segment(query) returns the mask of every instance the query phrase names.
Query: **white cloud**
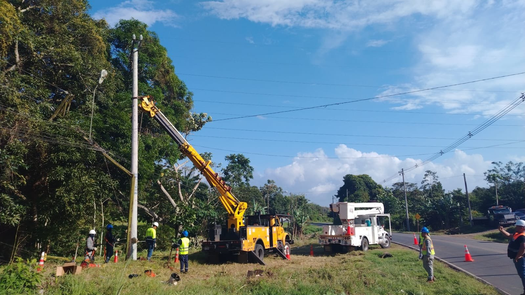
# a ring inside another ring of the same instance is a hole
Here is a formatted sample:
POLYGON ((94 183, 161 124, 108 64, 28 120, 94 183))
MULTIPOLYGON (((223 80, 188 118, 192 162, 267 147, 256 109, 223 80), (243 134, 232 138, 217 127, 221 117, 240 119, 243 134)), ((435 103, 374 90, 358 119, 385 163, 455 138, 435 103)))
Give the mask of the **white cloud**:
POLYGON ((381 47, 389 42, 385 40, 370 40, 367 44, 366 46, 369 47, 381 47))
POLYGON ((176 13, 168 9, 155 9, 154 1, 142 0, 130 0, 121 3, 117 6, 98 11, 93 14, 93 18, 98 19, 104 19, 112 26, 116 25, 121 19, 129 20, 133 18, 145 23, 150 26, 158 22, 164 23, 166 25, 175 26, 175 22, 179 17, 176 13))
MULTIPOLYGON (((473 13, 438 20, 429 28, 417 33, 414 43, 420 54, 412 69, 414 78, 412 85, 389 89, 385 94, 452 84, 509 74, 522 72, 525 67, 525 59, 522 52, 525 52, 525 21, 521 16, 524 9, 525 1, 519 2, 501 2, 491 5, 479 5, 473 9, 473 13)), ((401 109, 412 109, 419 106, 437 105, 452 113, 480 113, 484 116, 492 116, 519 97, 525 83, 524 77, 521 75, 502 79, 489 80, 442 90, 422 92, 399 98, 386 98, 393 103, 402 105, 401 109), (515 93, 497 93, 511 90, 515 93)), ((514 114, 519 113, 515 109, 514 114)))
POLYGON ((359 1, 351 0, 343 1, 309 0, 286 1, 280 0, 261 0, 257 1, 247 0, 224 0, 220 1, 207 1, 200 4, 211 13, 222 19, 234 19, 245 18, 254 22, 265 23, 275 26, 281 26, 330 29, 345 31, 350 31, 362 28, 368 25, 379 24, 388 24, 402 18, 418 14, 446 19, 470 12, 475 5, 477 1, 472 0, 454 1, 456 0, 422 1, 414 0, 410 1, 398 0, 359 1))
MULTIPOLYGON (((275 180, 277 184, 287 191, 298 194, 305 194, 310 201, 325 206, 331 202, 332 197, 343 184, 343 177, 348 174, 358 175, 363 174, 368 174, 379 184, 389 187, 392 183, 401 181, 401 177, 385 183, 383 181, 396 174, 403 168, 407 169, 419 163, 423 160, 409 158, 402 160, 394 156, 379 154, 374 152, 366 153, 353 149, 342 144, 333 149, 337 158, 329 158, 321 148, 311 153, 302 153, 297 155, 289 165, 272 169, 268 169, 258 176, 259 180, 264 181, 268 179, 275 180)), ((483 173, 492 167, 491 162, 484 160, 482 156, 477 154, 469 154, 457 149, 449 158, 438 164, 432 162, 405 173, 405 180, 419 185, 426 170, 436 171, 446 190, 453 190, 459 188, 464 190, 463 173, 466 174, 469 190, 473 189, 477 186, 486 186, 483 173)))
MULTIPOLYGON (((223 0, 203 2, 199 4, 211 14, 222 19, 238 19, 243 18, 253 22, 293 28, 312 28, 325 30, 319 46, 319 52, 312 56, 314 63, 319 63, 324 55, 344 44, 350 35, 356 33, 367 27, 392 32, 402 31, 413 40, 413 45, 420 54, 413 57, 414 63, 408 66, 412 72, 413 78, 410 87, 393 87, 388 93, 404 92, 408 89, 423 89, 492 77, 512 73, 522 72, 525 67, 525 59, 522 54, 525 50, 525 20, 522 16, 525 6, 525 1, 441 0, 426 1, 414 0, 383 0, 371 1, 341 0, 298 0, 294 1, 274 0, 223 0)), ((493 115, 519 96, 525 83, 522 75, 517 77, 493 80, 442 90, 423 92, 406 96, 402 99, 396 98, 382 99, 397 105, 394 109, 411 110, 430 105, 436 105, 450 112, 473 113, 480 113, 484 116, 493 115), (515 94, 494 95, 495 91, 503 91, 516 90, 515 94), (475 91, 461 91, 462 88, 475 91)), ((368 41, 367 46, 384 46, 383 40, 368 41)))

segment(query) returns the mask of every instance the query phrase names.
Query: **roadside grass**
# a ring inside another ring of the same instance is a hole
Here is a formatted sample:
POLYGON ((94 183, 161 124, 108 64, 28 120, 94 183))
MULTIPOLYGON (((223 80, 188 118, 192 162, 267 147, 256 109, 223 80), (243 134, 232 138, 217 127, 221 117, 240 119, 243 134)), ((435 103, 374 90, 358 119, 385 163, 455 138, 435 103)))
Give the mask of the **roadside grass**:
POLYGON ((362 294, 499 294, 496 290, 463 273, 458 272, 439 262, 435 262, 436 283, 426 283, 426 274, 415 252, 396 245, 388 249, 373 246, 368 252, 356 251, 345 254, 325 254, 315 238, 292 245, 291 261, 286 261, 272 254, 265 256, 265 265, 231 263, 208 265, 203 252, 195 252, 190 254, 189 270, 188 274, 180 274, 181 280, 176 286, 165 284, 172 272, 179 273, 179 265, 171 262, 172 270, 166 267, 168 252, 155 252, 153 258, 154 262, 140 261, 131 261, 107 264, 102 267, 85 269, 78 275, 69 275, 55 278, 53 274, 57 264, 47 263, 43 283, 44 294, 200 294, 362 294), (256 277, 247 277, 248 271, 261 270, 263 275, 256 277), (143 275, 145 269, 152 269, 156 274, 156 278, 143 275), (389 258, 381 258, 386 251, 393 256, 389 258), (130 279, 129 274, 139 274, 140 276, 130 279), (309 255, 312 246, 314 256, 309 255))
MULTIPOLYGON (((495 242, 502 243, 507 243, 510 241, 505 236, 496 229, 496 230, 487 231, 482 233, 483 234, 475 235, 473 237, 474 239, 479 240, 495 242)), ((506 228, 506 231, 510 233, 511 235, 515 233, 515 226, 511 226, 511 227, 506 228)))
MULTIPOLYGON (((431 234, 434 235, 447 235, 468 234, 472 234, 476 233, 485 232, 487 231, 487 227, 478 225, 471 226, 469 225, 462 225, 464 226, 455 227, 448 229, 435 231, 430 229, 431 234)), ((414 231, 395 231, 393 232, 406 233, 418 233, 421 228, 421 226, 418 230, 414 229, 414 231)))

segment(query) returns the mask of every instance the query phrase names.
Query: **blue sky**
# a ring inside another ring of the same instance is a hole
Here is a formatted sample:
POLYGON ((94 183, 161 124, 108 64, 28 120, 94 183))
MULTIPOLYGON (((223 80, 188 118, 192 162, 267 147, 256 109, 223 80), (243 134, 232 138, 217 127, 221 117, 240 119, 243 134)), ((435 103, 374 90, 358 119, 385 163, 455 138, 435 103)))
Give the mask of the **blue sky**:
POLYGON ((487 186, 482 173, 491 168, 491 161, 525 161, 524 103, 498 121, 452 151, 423 166, 422 162, 478 127, 519 97, 525 90, 525 74, 495 79, 490 78, 525 72, 525 1, 478 1, 468 0, 410 1, 388 0, 366 1, 295 0, 149 1, 91 1, 91 15, 96 19, 105 18, 111 26, 123 19, 135 18, 148 24, 150 30, 156 32, 172 60, 177 74, 194 94, 194 112, 206 112, 214 119, 202 130, 190 135, 188 140, 200 152, 211 152, 215 163, 223 163, 226 155, 239 152, 249 158, 255 170, 252 185, 262 186, 269 178, 289 193, 303 194, 314 203, 326 206, 341 185, 345 174, 367 174, 385 187, 402 179, 394 175, 403 168, 421 166, 406 173, 406 181, 420 183, 425 170, 436 171, 447 190, 464 188, 462 173, 466 174, 470 190, 477 186, 487 186), (478 80, 484 81, 426 91, 413 91, 478 80))

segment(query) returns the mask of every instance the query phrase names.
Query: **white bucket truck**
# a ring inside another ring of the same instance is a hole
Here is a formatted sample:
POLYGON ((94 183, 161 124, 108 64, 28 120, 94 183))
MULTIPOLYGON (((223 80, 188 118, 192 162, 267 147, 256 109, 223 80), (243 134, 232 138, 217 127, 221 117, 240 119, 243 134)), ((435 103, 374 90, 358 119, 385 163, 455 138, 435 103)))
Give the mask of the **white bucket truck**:
POLYGON ((323 232, 319 238, 319 243, 324 246, 325 252, 336 252, 345 253, 356 248, 367 251, 369 245, 379 244, 383 248, 389 248, 391 240, 391 227, 390 214, 384 214, 384 204, 375 202, 363 203, 339 202, 330 205, 330 211, 338 215, 341 221, 342 225, 327 225, 323 226, 323 232), (385 230, 385 223, 388 222, 388 231, 385 230))

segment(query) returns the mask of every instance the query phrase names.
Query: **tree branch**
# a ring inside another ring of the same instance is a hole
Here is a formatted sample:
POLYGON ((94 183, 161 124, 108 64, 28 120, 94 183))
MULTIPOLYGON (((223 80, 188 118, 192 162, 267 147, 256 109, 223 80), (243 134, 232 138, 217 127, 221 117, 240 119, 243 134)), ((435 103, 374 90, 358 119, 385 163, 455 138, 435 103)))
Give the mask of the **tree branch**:
POLYGON ((157 179, 157 183, 158 183, 160 187, 162 192, 163 192, 170 202, 175 209, 175 212, 178 213, 179 211, 179 209, 177 205, 174 201, 173 199, 167 191, 163 186, 159 179, 158 181, 157 179))
POLYGON ((153 218, 154 219, 160 221, 164 220, 163 219, 159 217, 159 215, 151 209, 143 205, 139 204, 138 203, 138 208, 140 208, 144 210, 146 214, 153 218))

